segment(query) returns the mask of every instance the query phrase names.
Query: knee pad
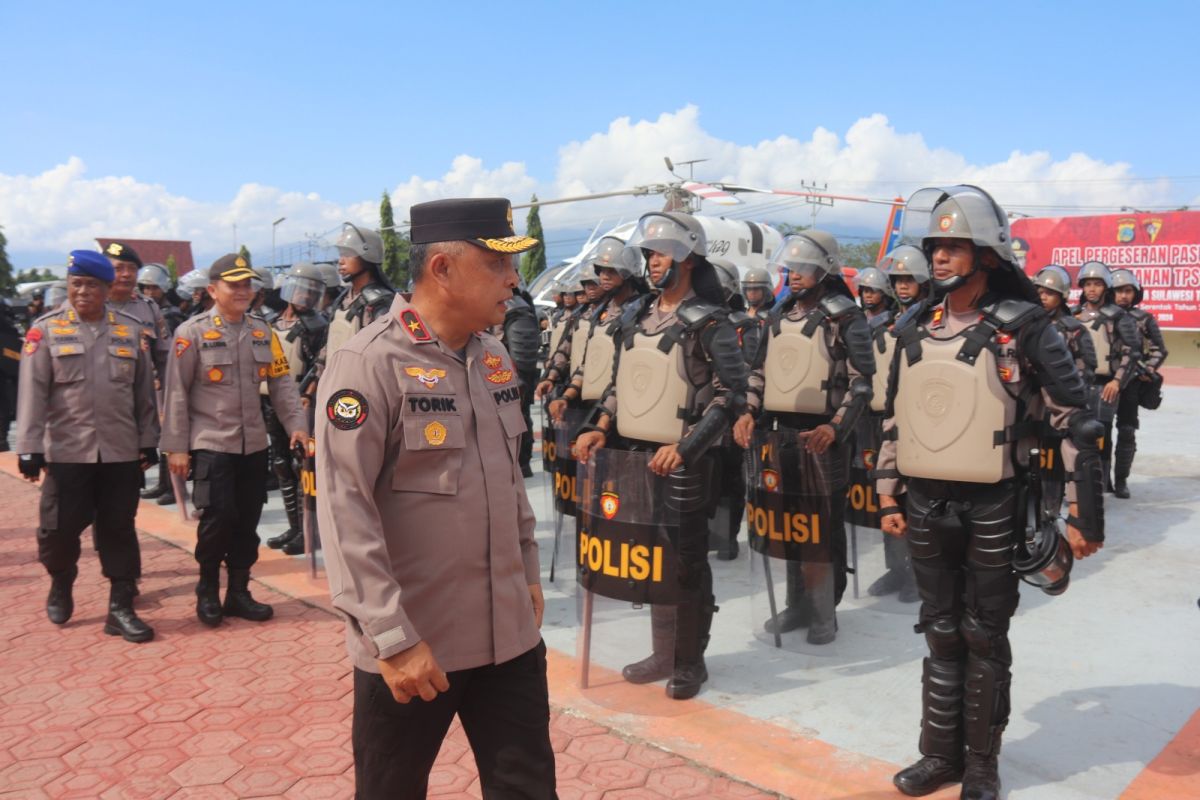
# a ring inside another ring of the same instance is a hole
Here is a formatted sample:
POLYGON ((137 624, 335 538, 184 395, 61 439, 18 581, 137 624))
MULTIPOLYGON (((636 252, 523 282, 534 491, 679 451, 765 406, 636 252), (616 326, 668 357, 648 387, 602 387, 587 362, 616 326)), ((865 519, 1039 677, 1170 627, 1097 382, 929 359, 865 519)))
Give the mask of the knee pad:
POLYGON ((930 653, 934 658, 949 660, 961 658, 964 653, 963 638, 960 632, 960 625, 951 617, 936 617, 925 624, 923 628, 930 653))
POLYGON ((986 660, 1007 669, 1012 660, 1010 647, 1006 633, 997 633, 988 629, 969 609, 964 614, 959 624, 959 631, 963 638, 971 656, 976 659, 986 660))

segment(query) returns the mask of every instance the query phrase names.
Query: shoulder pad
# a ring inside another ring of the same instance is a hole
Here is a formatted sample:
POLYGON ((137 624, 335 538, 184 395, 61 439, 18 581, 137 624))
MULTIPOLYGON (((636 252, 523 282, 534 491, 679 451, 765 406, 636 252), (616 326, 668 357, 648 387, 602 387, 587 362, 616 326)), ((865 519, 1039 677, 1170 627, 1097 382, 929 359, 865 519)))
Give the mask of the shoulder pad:
POLYGON ((727 314, 726 310, 719 305, 698 297, 694 297, 680 305, 676 312, 677 317, 689 328, 695 328, 710 320, 727 314))
POLYGON ((753 319, 745 311, 733 311, 729 313, 728 319, 736 326, 741 326, 753 319))
POLYGON ((855 311, 862 313, 860 307, 850 298, 842 294, 826 294, 818 303, 818 307, 831 319, 837 319, 855 311))
POLYGON ((521 309, 528 306, 524 299, 517 295, 514 295, 505 302, 506 310, 510 312, 521 309))
POLYGON ((1144 309, 1137 307, 1132 307, 1126 310, 1127 314, 1140 322, 1146 320, 1152 316, 1149 312, 1144 309))
POLYGON ((867 320, 872 330, 881 329, 886 329, 892 323, 896 316, 894 312, 890 310, 867 320))
POLYGON ((1118 319, 1126 313, 1124 309, 1112 302, 1101 307, 1098 312, 1100 316, 1109 321, 1113 321, 1118 319))
POLYGON ((893 329, 897 336, 903 328, 919 324, 929 311, 932 305, 930 298, 922 298, 911 306, 896 318, 893 329))
POLYGON ((1005 299, 989 305, 983 309, 983 315, 1000 330, 1012 330, 1020 327, 1038 317, 1045 317, 1045 310, 1039 305, 1027 301, 1015 299, 1005 299))
POLYGON ((383 301, 390 301, 395 293, 379 283, 369 283, 361 290, 361 297, 366 305, 373 306, 378 304, 383 301))
POLYGON ((1053 319, 1063 328, 1067 330, 1078 330, 1087 327, 1079 319, 1068 314, 1061 314, 1053 319))
POLYGON ((653 300, 654 294, 647 294, 633 299, 624 305, 619 319, 622 326, 634 323, 645 314, 653 300))
POLYGON ((329 320, 319 313, 310 309, 309 311, 300 313, 297 318, 307 331, 311 333, 318 333, 327 328, 329 324, 329 320))

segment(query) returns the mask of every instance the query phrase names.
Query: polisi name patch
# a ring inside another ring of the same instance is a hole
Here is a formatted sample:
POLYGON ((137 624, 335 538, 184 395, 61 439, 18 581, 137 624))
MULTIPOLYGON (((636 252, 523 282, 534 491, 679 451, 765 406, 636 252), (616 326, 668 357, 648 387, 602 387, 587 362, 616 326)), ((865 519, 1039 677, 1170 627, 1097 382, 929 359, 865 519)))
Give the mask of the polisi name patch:
POLYGON ((520 391, 518 387, 506 388, 508 389, 497 390, 493 392, 494 401, 499 405, 514 402, 520 400, 520 391))
POLYGON ((422 412, 457 413, 454 397, 429 397, 423 396, 413 397, 409 396, 408 401, 410 410, 414 412, 422 412))

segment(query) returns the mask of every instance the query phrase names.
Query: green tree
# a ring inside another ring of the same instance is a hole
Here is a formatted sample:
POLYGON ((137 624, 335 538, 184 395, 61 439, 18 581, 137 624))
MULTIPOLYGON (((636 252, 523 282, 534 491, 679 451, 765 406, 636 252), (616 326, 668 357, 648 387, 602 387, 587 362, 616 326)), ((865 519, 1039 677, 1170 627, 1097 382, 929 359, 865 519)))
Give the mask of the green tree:
POLYGON ((174 254, 168 254, 165 265, 168 271, 172 284, 178 283, 178 275, 177 262, 174 254))
POLYGON ((252 267, 252 262, 251 255, 247 247, 244 244, 240 246, 238 254, 245 260, 248 266, 252 267))
POLYGON ((60 280, 50 269, 42 270, 34 268, 20 272, 15 276, 14 284, 45 281, 60 280))
POLYGON ((385 189, 382 195, 380 210, 380 228, 384 251, 383 273, 393 286, 402 291, 407 288, 409 277, 408 263, 409 259, 410 239, 396 231, 393 209, 389 194, 385 189))
POLYGON ((869 267, 874 267, 878 261, 878 255, 881 244, 880 240, 873 241, 845 242, 840 243, 840 252, 843 265, 859 270, 869 267))
POLYGON ((13 276, 13 268, 7 257, 6 250, 7 241, 3 231, 3 227, 0 225, 0 295, 7 296, 13 296, 15 289, 16 281, 13 276))
POLYGON ((539 205, 535 194, 531 198, 532 205, 527 216, 526 235, 535 238, 539 241, 538 245, 524 254, 521 259, 520 272, 525 284, 529 285, 547 267, 544 232, 540 218, 539 205))

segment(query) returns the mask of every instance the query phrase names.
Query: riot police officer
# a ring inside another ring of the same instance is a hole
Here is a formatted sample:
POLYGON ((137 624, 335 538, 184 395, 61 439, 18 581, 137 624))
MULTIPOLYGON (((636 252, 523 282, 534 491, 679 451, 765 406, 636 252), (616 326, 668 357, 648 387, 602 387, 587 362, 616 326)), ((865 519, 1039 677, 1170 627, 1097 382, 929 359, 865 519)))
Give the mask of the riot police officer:
MULTIPOLYGON (((137 276, 137 289, 142 296, 157 304, 162 314, 168 334, 172 334, 183 321, 183 316, 177 308, 170 303, 168 297, 172 284, 169 272, 165 266, 157 263, 149 263, 142 267, 137 276)), ((174 496, 165 455, 160 455, 158 477, 155 485, 142 491, 140 496, 144 499, 157 499, 166 496, 170 501, 174 501, 174 496)), ((161 377, 157 396, 161 402, 161 377)))
POLYGON ((1032 279, 1042 306, 1061 334, 1076 363, 1077 368, 1087 384, 1091 385, 1097 364, 1094 346, 1085 325, 1071 315, 1068 305, 1070 290, 1070 276, 1063 267, 1051 264, 1041 269, 1032 279))
POLYGON ((36 483, 44 470, 37 546, 39 559, 52 578, 46 608, 50 621, 59 626, 70 620, 74 607, 72 588, 78 572, 81 532, 91 524, 103 574, 111 583, 109 609, 103 630, 132 642, 148 642, 155 634, 136 614, 132 607, 142 563, 134 523, 143 471, 156 462, 159 427, 153 388, 153 369, 149 353, 140 345, 144 340, 140 321, 104 305, 115 274, 110 260, 95 251, 76 250, 69 256, 67 304, 38 318, 27 333, 21 365, 17 444, 20 471, 25 478, 36 483))
POLYGON ((582 362, 590 329, 589 324, 590 316, 595 306, 594 298, 599 299, 601 294, 597 277, 585 265, 581 266, 580 273, 568 290, 575 302, 564 304, 569 311, 558 337, 557 347, 552 346, 550 358, 535 392, 535 399, 539 400, 561 394, 582 362))
POLYGON ((874 267, 868 267, 859 271, 856 277, 856 285, 863 310, 869 322, 874 326, 880 324, 889 325, 893 321, 895 303, 892 293, 892 288, 888 278, 882 271, 874 267))
POLYGON ((704 659, 715 606, 711 570, 707 557, 708 522, 716 499, 711 487, 714 465, 712 452, 744 407, 748 372, 734 329, 723 306, 721 289, 713 268, 706 258, 706 235, 696 218, 680 212, 654 212, 641 217, 632 246, 640 247, 646 259, 650 282, 659 292, 645 297, 624 313, 616 347, 615 381, 604 393, 597 421, 577 437, 576 454, 582 462, 607 441, 616 447, 654 451, 648 468, 668 481, 671 497, 680 515, 678 549, 679 606, 652 606, 652 655, 623 669, 625 680, 642 684, 668 677, 666 696, 682 700, 695 696, 708 676, 704 659), (656 402, 645 406, 645 392, 634 376, 645 377, 636 367, 650 359, 667 362, 654 376, 664 384, 656 402), (672 621, 675 629, 674 648, 670 646, 672 621))
POLYGON ((1089 261, 1082 265, 1077 276, 1077 284, 1082 291, 1081 302, 1074 315, 1086 325, 1095 346, 1097 364, 1094 381, 1100 392, 1099 420, 1104 426, 1102 458, 1106 491, 1113 491, 1111 469, 1113 419, 1121 393, 1137 378, 1136 357, 1142 350, 1140 335, 1133 318, 1114 302, 1111 271, 1100 261, 1089 261))
POLYGON ((208 311, 213 305, 212 297, 207 293, 208 279, 206 271, 201 269, 193 269, 179 280, 177 290, 182 299, 187 300, 189 304, 186 314, 185 319, 191 319, 208 311))
POLYGON ((775 304, 775 298, 770 274, 768 270, 762 267, 753 267, 747 270, 741 281, 742 293, 746 306, 747 313, 754 317, 764 317, 775 304))
POLYGON ((386 313, 395 295, 394 289, 389 285, 382 272, 383 252, 383 240, 377 232, 346 222, 336 243, 339 253, 338 272, 346 287, 330 309, 330 322, 325 350, 322 360, 326 362, 330 356, 363 327, 386 313))
MULTIPOLYGON (((962 781, 962 798, 992 800, 999 797, 998 754, 1010 711, 1011 653, 1007 630, 1019 599, 1015 556, 1024 550, 1030 469, 1045 415, 1064 436, 1062 458, 1069 478, 1067 540, 1077 559, 1095 552, 1103 543, 1103 496, 1097 440, 1101 429, 1086 406, 1086 388, 1060 334, 1036 301, 1036 292, 1014 260, 1007 214, 977 186, 921 189, 907 203, 906 224, 923 229, 922 246, 931 263, 935 301, 924 301, 898 325, 877 483, 885 532, 907 536, 922 602, 918 628, 925 636, 930 655, 924 660, 920 760, 895 775, 899 791, 914 796, 929 794, 945 783, 962 781)), ((1052 530, 1041 539, 1052 544, 1056 568, 1065 573, 1070 564, 1058 560, 1067 548, 1059 533, 1052 530)))
POLYGON ((928 260, 920 249, 911 245, 903 244, 891 249, 878 266, 887 275, 901 313, 911 307, 917 302, 928 297, 930 293, 930 276, 928 260))
MULTIPOLYGON (((762 364, 763 414, 760 424, 765 428, 795 434, 814 457, 825 459, 830 516, 831 564, 788 561, 786 609, 765 623, 767 631, 781 633, 808 625, 807 642, 819 645, 835 641, 837 628, 835 608, 845 590, 847 571, 847 549, 844 519, 849 469, 856 425, 870 402, 875 368, 869 325, 842 277, 837 239, 824 231, 811 230, 785 238, 772 260, 787 273, 791 295, 770 312, 757 363, 762 364), (805 581, 820 581, 806 593, 805 581)), ((749 447, 752 422, 742 419, 734 433, 742 447, 749 447)))
MULTIPOLYGON (((271 324, 286 356, 289 373, 296 382, 302 398, 311 389, 316 361, 324 342, 329 322, 315 310, 321 303, 325 289, 323 276, 312 263, 297 263, 290 269, 280 288, 280 299, 286 304, 282 312, 275 316, 271 324)), ((288 433, 270 402, 264 402, 263 407, 270 447, 271 468, 277 480, 289 526, 286 531, 267 540, 267 545, 292 556, 306 552, 302 519, 302 494, 288 433)), ((268 388, 263 383, 259 392, 269 400, 268 388)))
POLYGON ((1112 271, 1112 284, 1115 302, 1135 321, 1142 343, 1142 350, 1135 353, 1137 380, 1121 391, 1116 413, 1117 439, 1115 445, 1114 460, 1113 492, 1116 497, 1126 499, 1130 496, 1127 483, 1136 451, 1136 432, 1139 426, 1139 406, 1144 405, 1151 410, 1161 403, 1162 378, 1159 370, 1168 354, 1160 328, 1153 314, 1139 307, 1143 297, 1143 290, 1134 273, 1126 268, 1112 271))

